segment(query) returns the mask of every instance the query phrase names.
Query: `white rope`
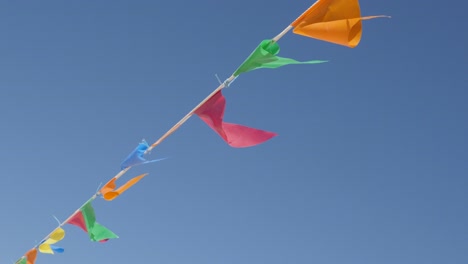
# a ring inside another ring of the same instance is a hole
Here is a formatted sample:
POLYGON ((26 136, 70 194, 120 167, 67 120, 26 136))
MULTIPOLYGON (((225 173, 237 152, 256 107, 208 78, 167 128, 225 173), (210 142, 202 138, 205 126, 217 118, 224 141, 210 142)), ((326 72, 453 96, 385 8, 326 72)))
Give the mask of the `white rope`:
MULTIPOLYGON (((213 96, 218 92, 224 88, 228 87, 237 77, 237 76, 232 75, 222 83, 211 93, 196 106, 180 120, 171 128, 157 140, 145 151, 144 155, 150 152, 150 151, 161 143, 172 134, 179 128, 205 103, 213 96)), ((60 223, 57 228, 62 227, 70 221, 75 214, 87 203, 92 201, 96 199, 100 194, 99 190, 80 207, 71 214, 67 219, 60 223)), ((292 29, 292 26, 288 26, 281 32, 277 36, 272 39, 273 42, 276 42, 292 29)), ((124 175, 131 167, 127 167, 116 174, 113 178, 118 179, 124 175)), ((55 229, 42 239, 41 242, 47 240, 52 235, 55 229)), ((41 244, 37 244, 32 248, 37 248, 41 244)), ((21 260, 25 257, 23 256, 18 260, 21 260)))

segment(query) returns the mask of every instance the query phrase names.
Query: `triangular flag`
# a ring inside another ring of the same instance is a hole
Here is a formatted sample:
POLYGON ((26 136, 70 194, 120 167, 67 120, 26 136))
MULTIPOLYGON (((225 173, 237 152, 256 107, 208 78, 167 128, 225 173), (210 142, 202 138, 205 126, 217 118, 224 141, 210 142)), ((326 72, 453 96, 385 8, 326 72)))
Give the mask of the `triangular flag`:
POLYGON ((327 61, 320 61, 316 60, 312 61, 300 62, 293 59, 276 56, 280 50, 278 43, 272 41, 267 39, 262 41, 258 46, 249 56, 239 67, 234 73, 233 76, 238 76, 239 74, 261 68, 276 68, 287 65, 294 64, 312 64, 323 63, 327 61))
POLYGON ((60 228, 55 229, 46 240, 39 245, 39 251, 42 253, 50 254, 59 253, 63 253, 64 249, 59 247, 53 246, 52 245, 62 240, 65 236, 65 232, 63 229, 59 227, 60 228))
POLYGON ((149 173, 145 173, 133 178, 117 189, 115 189, 116 185, 115 181, 118 179, 114 178, 113 178, 108 182, 101 188, 100 192, 105 200, 110 201, 114 200, 116 198, 120 195, 139 181, 149 173))
POLYGON ((34 264, 36 260, 37 254, 37 250, 38 249, 34 248, 30 250, 22 257, 22 258, 15 263, 16 264, 34 264))
POLYGON ((217 133, 232 147, 248 147, 260 144, 268 140, 277 135, 276 133, 256 129, 236 124, 223 122, 224 113, 226 101, 220 90, 207 101, 197 110, 195 112, 201 119, 217 133))
POLYGON ((78 211, 71 217, 67 223, 68 224, 74 225, 81 228, 84 232, 88 233, 88 231, 85 220, 81 211, 78 211))
POLYGON ((30 250, 25 254, 27 260, 27 264, 34 264, 36 260, 37 254, 37 250, 38 249, 34 248, 30 250))
POLYGON ((114 238, 118 238, 118 236, 110 230, 100 224, 96 222, 95 213, 90 200, 84 206, 79 209, 70 219, 67 223, 73 225, 77 226, 87 232, 89 236, 91 241, 95 241, 104 242, 110 239, 114 238))
POLYGON ((127 158, 122 162, 121 167, 122 170, 132 166, 155 162, 163 160, 164 159, 160 159, 152 160, 148 161, 143 157, 146 151, 149 147, 148 143, 144 140, 127 156, 127 158))
POLYGON ((16 260, 15 264, 30 264, 28 263, 27 263, 27 259, 24 257, 20 258, 17 262, 16 260))
POLYGON ((389 17, 387 16, 373 16, 361 17, 360 9, 358 0, 318 0, 307 10, 290 25, 294 27, 293 33, 337 44, 353 48, 359 44, 362 34, 362 25, 361 21, 381 17, 389 17))

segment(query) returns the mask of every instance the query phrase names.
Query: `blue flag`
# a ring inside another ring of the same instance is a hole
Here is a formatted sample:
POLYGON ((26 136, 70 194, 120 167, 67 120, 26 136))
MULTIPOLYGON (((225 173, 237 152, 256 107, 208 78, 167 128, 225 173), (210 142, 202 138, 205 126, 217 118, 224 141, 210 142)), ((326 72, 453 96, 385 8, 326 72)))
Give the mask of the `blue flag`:
POLYGON ((121 169, 123 170, 129 167, 131 167, 137 165, 149 163, 159 161, 165 159, 159 159, 147 161, 143 156, 144 156, 145 152, 149 147, 148 143, 144 140, 142 140, 142 142, 138 144, 138 145, 128 156, 122 163, 121 165, 121 169))

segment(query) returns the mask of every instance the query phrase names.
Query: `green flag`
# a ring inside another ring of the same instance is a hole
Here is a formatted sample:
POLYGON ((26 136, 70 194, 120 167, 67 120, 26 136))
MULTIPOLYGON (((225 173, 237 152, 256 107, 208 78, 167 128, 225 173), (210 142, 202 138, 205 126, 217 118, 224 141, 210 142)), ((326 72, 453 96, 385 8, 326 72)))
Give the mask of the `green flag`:
POLYGON ((83 231, 87 232, 89 236, 92 241, 98 241, 103 242, 113 238, 118 238, 118 236, 110 230, 100 224, 96 220, 95 213, 90 200, 82 207, 69 219, 67 223, 73 225, 80 227, 83 231))
POLYGON ((113 238, 118 238, 118 236, 110 230, 100 224, 96 222, 94 209, 93 208, 91 204, 91 202, 87 202, 81 209, 82 214, 85 221, 89 236, 92 241, 98 241, 107 240, 113 238))
POLYGON ((279 53, 280 49, 279 45, 271 40, 263 40, 255 50, 251 54, 234 73, 233 75, 237 76, 242 73, 261 68, 277 68, 285 65, 294 64, 314 64, 328 62, 318 60, 302 62, 297 61, 293 59, 276 56, 279 53))
POLYGON ((22 257, 24 258, 22 258, 15 263, 17 264, 27 264, 27 262, 26 258, 22 257))

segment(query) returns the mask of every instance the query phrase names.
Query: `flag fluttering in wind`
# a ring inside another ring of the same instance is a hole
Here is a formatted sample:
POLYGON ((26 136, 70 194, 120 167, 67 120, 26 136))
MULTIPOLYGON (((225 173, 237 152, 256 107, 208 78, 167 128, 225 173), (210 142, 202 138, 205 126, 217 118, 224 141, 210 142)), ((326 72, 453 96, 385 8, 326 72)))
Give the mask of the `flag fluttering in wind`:
POLYGON ((143 157, 175 131, 195 113, 229 145, 237 148, 250 147, 263 143, 276 136, 276 133, 271 132, 231 123, 224 122, 224 113, 226 105, 226 100, 221 91, 236 79, 239 75, 256 69, 267 68, 272 69, 291 64, 315 64, 327 62, 320 60, 306 61, 302 62, 287 58, 277 56, 280 51, 278 40, 291 30, 297 34, 353 48, 359 44, 362 34, 362 21, 384 16, 371 16, 361 17, 360 9, 358 0, 318 0, 313 5, 274 38, 263 40, 227 80, 221 84, 207 97, 178 122, 161 137, 150 146, 143 140, 126 158, 121 164, 121 171, 110 180, 81 207, 62 223, 56 229, 19 259, 15 264, 34 264, 37 256, 37 251, 48 254, 61 253, 65 250, 54 245, 65 237, 65 232, 61 227, 66 224, 75 225, 87 233, 91 241, 105 242, 110 239, 119 238, 116 234, 97 222, 92 202, 96 198, 101 194, 104 200, 112 201, 149 174, 142 174, 131 179, 118 188, 116 186, 116 181, 132 167, 143 164, 162 160, 163 159, 147 160, 143 157))
POLYGON ((65 233, 64 229, 60 228, 55 229, 49 236, 49 238, 48 238, 39 245, 39 251, 42 253, 50 254, 59 253, 63 253, 64 249, 53 245, 60 241, 65 237, 65 233))
POLYGON ((278 43, 268 39, 262 41, 258 46, 251 54, 239 67, 234 73, 233 76, 238 76, 239 74, 261 68, 276 68, 287 65, 294 64, 315 64, 327 62, 318 60, 301 62, 297 61, 293 59, 276 56, 280 50, 278 43))
POLYGON ((148 173, 147 173, 139 175, 133 178, 117 189, 115 189, 116 185, 115 181, 118 179, 114 178, 113 178, 108 182, 101 188, 100 192, 105 200, 110 201, 114 200, 116 198, 143 178, 144 177, 148 175, 148 173))
POLYGON ((83 231, 87 232, 89 236, 91 241, 97 241, 104 242, 110 239, 114 238, 118 238, 118 236, 108 229, 97 222, 96 221, 95 213, 90 200, 79 209, 71 218, 67 223, 73 225, 80 227, 83 231))
POLYGON ((260 144, 268 140, 277 135, 275 133, 257 129, 248 127, 241 125, 224 122, 223 120, 226 101, 220 90, 206 102, 195 112, 200 118, 226 141, 230 146, 239 148, 244 147, 248 147, 260 144))
POLYGON ((121 167, 122 170, 127 168, 130 167, 143 164, 160 161, 164 159, 149 160, 151 161, 147 160, 143 157, 146 151, 149 147, 148 143, 144 140, 142 140, 142 142, 128 155, 126 159, 122 162, 121 167))
POLYGON ((359 44, 362 34, 362 20, 366 20, 381 17, 389 17, 380 15, 361 17, 360 8, 358 0, 319 0, 315 3, 290 25, 294 27, 293 32, 297 34, 353 48, 359 44))
POLYGON ((36 260, 37 254, 37 250, 38 249, 34 248, 30 250, 29 250, 22 258, 15 263, 16 264, 34 264, 36 260))

